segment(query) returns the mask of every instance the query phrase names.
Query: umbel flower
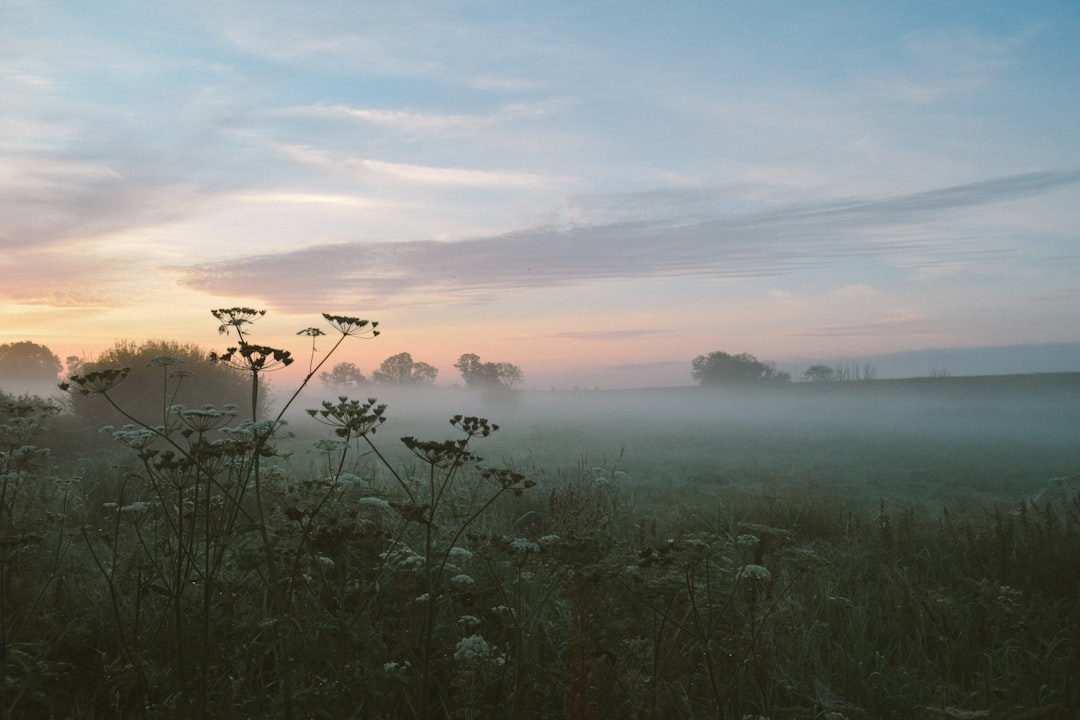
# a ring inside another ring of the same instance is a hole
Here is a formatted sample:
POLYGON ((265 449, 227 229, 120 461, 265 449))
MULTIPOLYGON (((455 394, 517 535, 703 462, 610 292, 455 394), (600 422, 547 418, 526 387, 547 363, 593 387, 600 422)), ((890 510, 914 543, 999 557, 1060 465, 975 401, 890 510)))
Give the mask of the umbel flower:
POLYGON ((375 433, 378 426, 386 421, 384 414, 387 407, 385 404, 377 404, 376 398, 369 398, 366 403, 361 403, 357 400, 351 400, 345 396, 339 396, 337 404, 323 400, 321 409, 308 409, 307 413, 318 422, 335 428, 335 434, 342 438, 362 437, 370 433, 375 433))
POLYGON ((366 335, 373 338, 380 334, 377 328, 378 322, 358 318, 350 316, 335 315, 323 313, 324 319, 336 330, 345 336, 361 336, 366 335))
POLYGON ((234 328, 241 339, 245 333, 244 328, 254 322, 254 320, 265 315, 267 310, 257 310, 245 307, 234 307, 230 308, 212 309, 210 313, 221 323, 218 329, 219 334, 227 334, 234 328))
POLYGON ((59 389, 68 393, 85 395, 106 393, 127 376, 130 371, 130 367, 112 368, 94 371, 83 375, 71 375, 67 381, 58 384, 59 389))
POLYGON ((294 361, 289 351, 260 345, 246 343, 238 347, 229 347, 225 353, 221 354, 214 352, 210 353, 211 362, 221 362, 243 370, 258 372, 266 372, 281 369, 290 365, 294 361))

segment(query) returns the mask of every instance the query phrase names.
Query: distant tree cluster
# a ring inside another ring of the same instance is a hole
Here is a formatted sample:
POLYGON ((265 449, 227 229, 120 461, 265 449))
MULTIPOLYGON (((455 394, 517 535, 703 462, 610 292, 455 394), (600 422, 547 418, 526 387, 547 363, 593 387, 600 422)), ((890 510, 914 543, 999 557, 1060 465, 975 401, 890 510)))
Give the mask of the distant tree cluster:
MULTIPOLYGON (((109 369, 129 368, 126 376, 109 391, 109 398, 133 417, 151 425, 164 424, 163 409, 173 405, 200 407, 205 404, 213 404, 219 408, 227 404, 236 405, 244 416, 250 414, 252 401, 249 375, 225 363, 213 363, 208 352, 194 344, 163 340, 148 340, 140 344, 123 340, 103 352, 92 362, 69 362, 69 373, 73 370, 82 375, 109 369)), ((108 403, 103 403, 99 397, 84 395, 75 392, 70 397, 72 413, 89 425, 123 425, 131 421, 108 403)), ((269 401, 265 394, 259 400, 258 414, 264 415, 269 401)))
POLYGON ((865 363, 861 367, 857 365, 847 366, 831 366, 820 364, 813 365, 801 374, 804 382, 844 382, 870 380, 876 379, 877 370, 871 363, 865 363))
POLYGON ((373 381, 377 383, 401 385, 430 385, 434 383, 438 373, 436 368, 425 362, 414 362, 409 352, 402 352, 383 361, 379 369, 373 372, 373 381))
MULTIPOLYGON (((432 386, 438 375, 438 369, 428 363, 415 361, 409 352, 403 352, 385 359, 368 379, 352 362, 337 363, 330 371, 320 373, 319 378, 325 387, 341 390, 361 387, 368 384, 411 386, 432 386)), ((506 362, 484 362, 477 354, 468 353, 460 356, 454 367, 459 370, 466 386, 485 390, 513 388, 523 381, 523 372, 519 366, 506 362)))
POLYGON ((370 382, 357 367, 353 362, 342 362, 333 366, 332 370, 321 372, 318 377, 324 386, 340 390, 362 387, 370 382))
POLYGON ((461 355, 454 367, 459 370, 467 387, 486 389, 509 389, 522 382, 523 378, 522 370, 516 365, 505 362, 482 362, 478 355, 469 353, 461 355))
POLYGON ((414 361, 410 353, 402 352, 385 359, 369 378, 362 373, 353 362, 342 362, 335 365, 330 371, 320 373, 319 378, 324 386, 338 390, 346 390, 372 384, 417 386, 432 385, 437 377, 438 369, 427 363, 414 361))
POLYGON ((62 368, 60 360, 48 347, 29 341, 0 344, 0 388, 9 392, 22 392, 30 390, 40 390, 41 386, 54 385, 62 368))
POLYGON ((739 384, 769 382, 790 382, 791 378, 789 373, 777 371, 773 363, 759 361, 753 354, 741 353, 735 356, 718 350, 705 355, 699 356, 692 361, 692 377, 703 386, 727 384, 739 384))

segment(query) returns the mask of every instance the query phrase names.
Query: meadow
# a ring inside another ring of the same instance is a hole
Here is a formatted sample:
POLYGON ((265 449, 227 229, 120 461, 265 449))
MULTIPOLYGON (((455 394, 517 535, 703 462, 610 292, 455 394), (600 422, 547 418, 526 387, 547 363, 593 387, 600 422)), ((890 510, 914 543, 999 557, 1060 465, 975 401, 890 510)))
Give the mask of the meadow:
MULTIPOLYGON (((282 419, 251 422, 233 408, 171 408, 157 424, 87 433, 36 401, 8 398, 3 405, 0 505, 0 716, 15 718, 789 718, 1075 718, 1080 710, 1080 374, 790 384, 778 387, 510 393, 494 397, 458 389, 371 388, 376 403, 309 387, 282 419)), ((94 393, 119 379, 97 377, 94 393)))

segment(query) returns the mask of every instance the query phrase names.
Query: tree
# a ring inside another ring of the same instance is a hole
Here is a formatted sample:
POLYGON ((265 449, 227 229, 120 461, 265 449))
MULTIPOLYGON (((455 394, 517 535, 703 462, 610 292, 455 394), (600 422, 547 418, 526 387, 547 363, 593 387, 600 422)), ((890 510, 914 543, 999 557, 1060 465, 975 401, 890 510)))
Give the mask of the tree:
POLYGON ((50 386, 53 390, 62 367, 60 360, 48 347, 28 341, 0 344, 0 386, 8 391, 17 391, 40 390, 44 386, 50 386))
POLYGON ((710 385, 734 383, 750 383, 766 381, 777 382, 790 382, 790 373, 777 371, 773 363, 759 361, 754 355, 747 353, 732 355, 718 350, 706 355, 699 356, 692 361, 692 376, 702 385, 710 385))
POLYGON ((511 388, 523 381, 523 373, 519 367, 510 363, 502 362, 498 363, 481 361, 476 354, 469 353, 461 355, 454 367, 460 371, 466 386, 486 389, 511 388))
POLYGON ((359 370, 353 362, 342 362, 333 366, 332 371, 325 371, 319 374, 319 378, 325 387, 339 389, 358 388, 370 382, 359 370))
MULTIPOLYGON (((184 344, 166 340, 149 340, 139 344, 129 341, 119 341, 92 362, 84 362, 78 370, 81 375, 113 368, 131 368, 125 376, 107 394, 119 407, 133 417, 150 425, 165 424, 169 406, 182 405, 195 408, 212 403, 219 409, 228 403, 238 406, 242 419, 251 412, 251 374, 224 363, 213 363, 205 350, 193 344, 184 344)), ((88 425, 122 425, 132 422, 105 400, 93 395, 71 394, 72 412, 88 425)), ((266 416, 268 400, 265 394, 260 398, 259 416, 266 416)))
POLYGON ((424 362, 414 362, 409 352, 402 352, 383 361, 378 370, 374 371, 372 377, 375 382, 385 384, 408 385, 429 385, 433 384, 438 373, 438 369, 424 362))
POLYGON ((801 374, 805 382, 829 382, 835 380, 836 372, 832 367, 825 365, 813 365, 801 374))

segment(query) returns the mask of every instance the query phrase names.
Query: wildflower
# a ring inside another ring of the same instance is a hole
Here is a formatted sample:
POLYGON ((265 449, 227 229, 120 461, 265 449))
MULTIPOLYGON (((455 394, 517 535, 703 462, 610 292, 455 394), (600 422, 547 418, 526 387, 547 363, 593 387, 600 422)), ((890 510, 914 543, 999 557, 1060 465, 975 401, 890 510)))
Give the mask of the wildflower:
POLYGON ((752 534, 746 533, 744 534, 740 534, 736 539, 736 545, 742 547, 754 547, 760 542, 759 538, 752 534))
POLYGON ((184 363, 184 360, 173 356, 161 355, 163 356, 157 356, 147 363, 147 366, 157 366, 162 367, 171 365, 184 363))
POLYGON ((757 582, 767 582, 771 580, 771 573, 767 568, 761 565, 753 564, 747 564, 736 574, 736 579, 745 579, 757 582))
MULTIPOLYGON (((357 400, 351 400, 345 396, 339 396, 337 404, 323 400, 321 409, 307 409, 307 414, 319 422, 335 428, 334 432, 340 438, 347 440, 354 437, 363 437, 370 433, 375 433, 378 426, 386 421, 384 414, 387 407, 385 404, 377 404, 377 399, 369 398, 365 404, 357 400)), ((327 450, 323 445, 320 449, 327 450)))
POLYGON ((183 410, 179 412, 180 417, 186 426, 198 433, 204 433, 221 427, 238 415, 237 411, 224 411, 215 409, 212 405, 206 405, 200 410, 183 410))
POLYGON ((510 541, 510 545, 513 550, 521 554, 535 553, 539 553, 541 547, 536 543, 523 538, 516 538, 510 541))
POLYGON ((454 659, 460 662, 469 662, 486 659, 490 658, 492 654, 491 647, 487 641, 479 634, 474 634, 459 641, 454 654, 454 659))
POLYGON ((233 307, 234 308, 211 309, 211 313, 221 324, 218 329, 219 333, 223 335, 230 333, 230 328, 235 329, 241 338, 244 334, 243 327, 252 324, 254 320, 265 315, 267 310, 257 310, 245 307, 233 307))
POLYGON ((112 432, 113 438, 132 449, 139 450, 146 448, 159 434, 153 430, 144 428, 136 429, 127 429, 132 426, 125 426, 125 429, 112 432))
POLYGON ((447 552, 448 559, 463 561, 469 560, 473 557, 473 553, 467 549, 458 546, 454 546, 447 552))
POLYGON ((131 367, 111 368, 91 372, 84 375, 71 375, 67 381, 58 384, 59 389, 68 393, 85 395, 106 393, 127 376, 130 371, 131 367))
POLYGON ((376 329, 379 322, 373 322, 355 317, 334 315, 323 313, 323 316, 330 326, 345 336, 360 336, 370 332, 367 336, 371 338, 377 337, 380 333, 376 329))

